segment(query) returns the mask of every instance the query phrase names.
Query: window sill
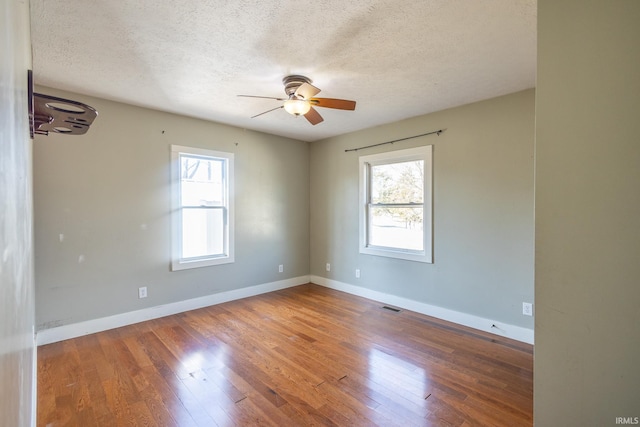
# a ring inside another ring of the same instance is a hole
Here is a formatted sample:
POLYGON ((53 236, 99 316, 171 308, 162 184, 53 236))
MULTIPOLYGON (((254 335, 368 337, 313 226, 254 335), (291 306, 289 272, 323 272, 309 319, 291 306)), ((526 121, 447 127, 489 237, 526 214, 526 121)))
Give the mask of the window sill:
POLYGON ((219 265, 225 264, 234 263, 234 258, 230 256, 225 257, 213 258, 207 259, 189 260, 177 261, 179 260, 172 261, 171 267, 171 271, 177 271, 219 265))
POLYGON ((411 252, 399 250, 395 250, 391 248, 382 248, 364 247, 360 247, 360 253, 364 254, 377 256, 390 258, 401 259, 409 261, 419 262, 432 264, 433 260, 431 254, 424 252, 411 252))

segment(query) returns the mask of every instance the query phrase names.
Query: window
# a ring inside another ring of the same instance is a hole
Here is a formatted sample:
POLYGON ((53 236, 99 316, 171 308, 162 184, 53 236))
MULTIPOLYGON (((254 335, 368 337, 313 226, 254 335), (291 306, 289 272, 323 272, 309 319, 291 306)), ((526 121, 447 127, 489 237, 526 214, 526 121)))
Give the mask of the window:
POLYGON ((415 148, 359 157, 360 170, 360 253, 432 263, 432 146, 415 148))
POLYGON ((173 145, 171 149, 172 153, 172 225, 173 229, 172 242, 172 271, 234 262, 233 227, 233 154, 173 145))

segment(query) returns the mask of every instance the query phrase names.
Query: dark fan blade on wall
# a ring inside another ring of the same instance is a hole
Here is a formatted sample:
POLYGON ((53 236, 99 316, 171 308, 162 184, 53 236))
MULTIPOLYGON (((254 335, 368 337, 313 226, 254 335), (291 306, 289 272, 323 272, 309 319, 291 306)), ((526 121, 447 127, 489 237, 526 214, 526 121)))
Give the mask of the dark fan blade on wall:
POLYGON ((291 75, 283 78, 284 88, 288 98, 248 95, 237 95, 243 97, 270 99, 280 101, 284 101, 283 105, 252 116, 254 118, 275 110, 282 108, 289 113, 295 116, 304 116, 312 125, 316 125, 324 120, 314 107, 319 107, 354 111, 356 105, 356 101, 332 98, 314 98, 321 90, 311 84, 311 80, 305 76, 295 75, 291 75))

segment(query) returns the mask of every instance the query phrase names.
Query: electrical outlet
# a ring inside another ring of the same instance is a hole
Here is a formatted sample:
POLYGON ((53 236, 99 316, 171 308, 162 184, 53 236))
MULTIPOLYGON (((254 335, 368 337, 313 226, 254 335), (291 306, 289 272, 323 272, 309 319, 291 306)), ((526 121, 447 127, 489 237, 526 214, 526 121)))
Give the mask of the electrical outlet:
POLYGON ((326 263, 326 270, 327 272, 331 271, 331 267, 330 263, 326 263))
POLYGON ((356 269, 355 272, 355 276, 356 278, 360 278, 360 269, 356 269))
POLYGON ((147 288, 146 286, 144 287, 139 287, 138 291, 138 295, 140 299, 148 297, 147 296, 147 288))
POLYGON ((280 264, 278 267, 279 274, 280 273, 284 272, 283 271, 283 264, 280 264))
POLYGON ((522 309, 522 314, 528 316, 533 316, 533 304, 531 303, 523 302, 522 309))

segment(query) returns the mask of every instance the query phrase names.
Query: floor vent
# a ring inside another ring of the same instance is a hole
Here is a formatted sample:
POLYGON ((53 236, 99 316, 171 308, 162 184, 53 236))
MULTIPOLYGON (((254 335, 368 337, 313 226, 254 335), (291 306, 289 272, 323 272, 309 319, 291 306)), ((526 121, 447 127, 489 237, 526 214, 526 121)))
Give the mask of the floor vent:
POLYGON ((387 306, 383 306, 382 308, 390 311, 396 312, 400 312, 401 310, 399 309, 387 306))

